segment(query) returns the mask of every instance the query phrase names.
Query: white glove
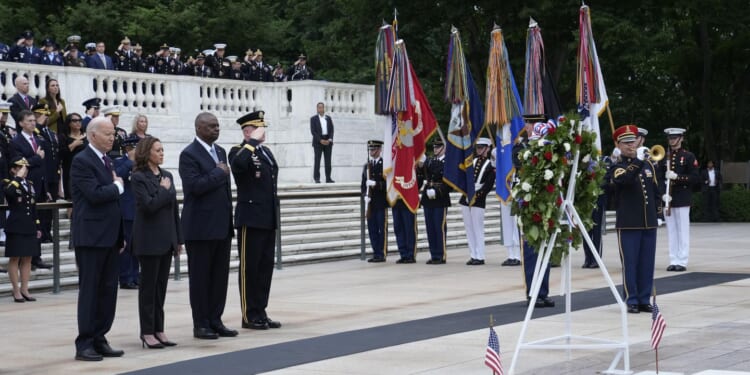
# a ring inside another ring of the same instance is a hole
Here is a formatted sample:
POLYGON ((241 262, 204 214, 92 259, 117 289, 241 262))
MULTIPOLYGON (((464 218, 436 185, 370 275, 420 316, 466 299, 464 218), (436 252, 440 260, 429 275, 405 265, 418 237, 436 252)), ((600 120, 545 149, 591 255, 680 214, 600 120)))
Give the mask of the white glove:
POLYGON ((369 197, 364 197, 365 206, 369 205, 369 204, 371 200, 371 198, 369 197))
POLYGON ((366 186, 371 187, 375 186, 376 185, 376 181, 372 180, 369 180, 369 178, 366 182, 366 186))
POLYGON ((426 160, 426 155, 424 154, 422 154, 418 161, 421 164, 425 162, 426 160))
POLYGON ((666 203, 671 202, 672 198, 670 195, 664 194, 662 197, 662 201, 666 203))
POLYGON ((436 194, 435 190, 431 188, 426 190, 426 195, 427 193, 428 198, 433 199, 435 198, 436 194))
POLYGON ((612 150, 611 158, 614 159, 619 159, 621 155, 621 152, 619 148, 614 148, 613 152, 612 150))
POLYGON ((677 179, 678 175, 674 172, 675 171, 669 170, 665 173, 665 177, 670 180, 674 180, 677 179))
POLYGON ((637 148, 637 159, 640 160, 644 160, 648 158, 649 156, 649 148, 644 146, 637 148))
POLYGON ((483 187, 483 183, 475 183, 475 191, 478 191, 483 187))
POLYGON ((661 226, 664 225, 664 221, 661 219, 657 219, 657 226, 661 226))

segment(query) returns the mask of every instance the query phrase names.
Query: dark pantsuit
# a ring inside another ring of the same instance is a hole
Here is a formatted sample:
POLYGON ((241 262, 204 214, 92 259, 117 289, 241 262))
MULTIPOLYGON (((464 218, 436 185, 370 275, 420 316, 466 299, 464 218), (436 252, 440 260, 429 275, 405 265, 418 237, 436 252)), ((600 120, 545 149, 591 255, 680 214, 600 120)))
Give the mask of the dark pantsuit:
POLYGON ((186 249, 188 256, 190 301, 193 315, 194 328, 209 328, 215 325, 223 324, 221 318, 225 306, 227 291, 231 237, 221 240, 198 240, 186 241, 186 249))
POLYGON ((141 267, 141 280, 139 288, 139 314, 141 330, 141 335, 150 335, 156 332, 164 332, 164 305, 172 257, 171 251, 163 255, 155 256, 151 256, 143 255, 138 257, 141 267))
POLYGON ((707 187, 704 191, 703 197, 705 201, 704 205, 705 209, 704 215, 704 219, 708 221, 720 221, 720 215, 719 211, 720 203, 719 197, 720 195, 720 191, 718 187, 707 187))
POLYGON ((387 211, 384 207, 383 209, 371 209, 370 216, 367 220, 368 229, 368 233, 371 245, 373 249, 373 258, 385 259, 387 255, 387 211))
MULTIPOLYGON (((523 243, 522 251, 526 288, 526 296, 528 297, 531 291, 531 289, 535 266, 537 261, 538 255, 533 247, 529 246, 525 240, 523 243)), ((548 297, 549 291, 549 280, 550 270, 549 265, 545 271, 544 274, 538 295, 541 298, 548 297)))
POLYGON ((424 207, 424 211, 426 228, 430 252, 432 260, 446 260, 445 236, 447 227, 446 220, 447 207, 440 207, 432 208, 424 207))
POLYGON ((623 268, 623 278, 624 292, 627 304, 649 304, 653 285, 653 279, 654 273, 657 230, 654 228, 650 229, 618 229, 618 235, 620 251, 620 256, 623 268))
MULTIPOLYGON (((588 233, 599 256, 601 257, 602 253, 601 241, 602 239, 602 225, 606 206, 607 198, 606 194, 601 194, 598 199, 596 208, 592 211, 592 218, 594 224, 588 233)), ((583 242, 585 258, 584 264, 596 264, 596 261, 587 242, 583 242)))
POLYGON ((241 266, 238 273, 239 281, 239 287, 243 322, 247 324, 255 320, 267 317, 265 310, 268 304, 273 273, 275 242, 276 237, 275 230, 241 227, 238 231, 238 246, 241 266))
POLYGON ((400 255, 402 259, 411 259, 415 258, 416 240, 417 229, 416 224, 417 224, 415 214, 410 211, 405 206, 399 205, 392 208, 394 232, 396 236, 397 244, 400 255))
POLYGON ((75 253, 79 276, 79 289, 77 314, 79 334, 75 341, 77 351, 81 351, 106 342, 105 335, 110 329, 114 320, 118 288, 118 249, 114 247, 108 248, 86 247, 76 247, 75 253))
POLYGON ((123 220, 123 227, 125 239, 127 246, 126 250, 119 254, 120 259, 119 274, 119 281, 121 284, 134 283, 138 283, 139 265, 138 259, 136 257, 133 253, 132 244, 131 240, 132 236, 133 220, 123 220))
MULTIPOLYGON (((314 146, 314 181, 320 181, 320 160, 322 155, 324 159, 324 165, 326 180, 327 181, 331 180, 331 157, 333 144, 325 145, 319 144, 314 146)), ((321 139, 328 139, 325 136, 321 139)))

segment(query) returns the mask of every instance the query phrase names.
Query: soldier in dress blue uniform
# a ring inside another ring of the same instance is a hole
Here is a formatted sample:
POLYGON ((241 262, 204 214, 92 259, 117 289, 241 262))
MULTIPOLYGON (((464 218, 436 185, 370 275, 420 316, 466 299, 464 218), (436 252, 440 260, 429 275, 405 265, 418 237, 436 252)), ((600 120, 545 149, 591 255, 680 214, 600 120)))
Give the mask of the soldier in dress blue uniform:
MULTIPOLYGON (((42 141, 40 145, 45 152, 44 165, 46 188, 46 199, 39 198, 42 202, 54 202, 59 198, 58 193, 60 188, 59 184, 61 176, 61 160, 59 146, 59 139, 56 133, 47 126, 47 120, 50 113, 49 108, 47 104, 37 104, 32 109, 36 118, 36 130, 37 134, 42 141)), ((39 213, 42 235, 41 242, 52 242, 51 230, 52 218, 52 210, 44 210, 39 213)))
POLYGON ((10 61, 23 63, 40 64, 42 59, 42 50, 34 46, 34 33, 28 30, 23 32, 10 52, 10 61))
POLYGON ((266 82, 273 82, 272 70, 271 66, 263 61, 263 52, 259 49, 254 52, 254 59, 252 60, 251 71, 251 80, 255 81, 266 82))
POLYGON ((64 66, 63 55, 58 51, 58 46, 55 41, 47 37, 43 42, 44 49, 42 55, 41 64, 45 65, 49 65, 64 66))
POLYGON ((269 297, 273 272, 276 232, 278 228, 279 201, 277 191, 278 164, 269 149, 264 145, 266 125, 263 111, 256 111, 239 118, 236 122, 241 126, 244 139, 242 143, 233 147, 230 151, 228 158, 237 188, 237 202, 234 221, 238 234, 238 251, 240 256, 239 285, 243 321, 242 328, 258 329, 280 328, 282 323, 270 319, 266 313, 269 297))
POLYGON ((90 121, 94 118, 99 116, 101 99, 97 98, 91 98, 81 103, 85 108, 85 116, 82 120, 82 126, 81 131, 85 134, 86 127, 90 121))
POLYGON ((225 43, 217 43, 213 45, 215 49, 212 54, 207 54, 206 57, 205 64, 210 67, 214 78, 227 78, 229 70, 229 62, 225 58, 224 54, 227 46, 225 43))
POLYGON ((288 80, 302 80, 313 79, 314 75, 313 71, 306 64, 306 57, 304 54, 300 54, 297 61, 288 69, 287 74, 288 80))
POLYGON ((242 63, 237 56, 228 56, 227 58, 231 65, 231 70, 229 71, 228 78, 236 80, 245 80, 245 74, 242 70, 242 63))
POLYGON ((195 57, 194 63, 190 69, 186 69, 186 74, 194 76, 208 78, 213 77, 213 71, 211 67, 205 63, 206 57, 204 53, 200 53, 195 57))
POLYGON ((12 179, 3 179, 4 193, 8 200, 8 216, 5 230, 7 235, 5 252, 5 256, 10 258, 8 266, 8 272, 12 285, 13 297, 15 302, 37 301, 34 297, 30 295, 28 289, 32 257, 39 257, 41 252, 38 237, 40 236, 39 225, 36 214, 36 202, 33 182, 26 179, 28 164, 25 158, 18 156, 11 160, 11 171, 12 179), (20 288, 19 285, 19 270, 20 272, 20 288))
POLYGON ((113 60, 116 70, 123 71, 129 71, 133 72, 138 70, 140 62, 140 58, 135 53, 131 46, 131 41, 126 35, 121 41, 119 46, 114 53, 113 60))
POLYGON ((636 137, 638 132, 636 125, 624 125, 615 130, 613 137, 621 153, 620 160, 613 166, 612 179, 617 216, 616 224, 623 275, 624 292, 629 313, 651 312, 650 298, 652 294, 658 220, 661 215, 662 206, 657 182, 656 169, 650 160, 648 147, 637 147, 636 137))
POLYGON ((487 195, 493 190, 495 179, 495 171, 491 164, 489 156, 492 144, 490 139, 482 137, 477 140, 475 147, 475 157, 473 162, 475 193, 471 202, 468 201, 465 196, 460 197, 459 204, 461 205, 464 224, 466 228, 467 239, 470 251, 470 260, 465 264, 470 265, 481 265, 485 264, 485 257, 484 222, 486 199, 487 195))
POLYGON ((431 257, 425 264, 446 264, 446 220, 447 210, 451 203, 449 194, 451 190, 449 186, 443 182, 445 150, 444 142, 439 137, 432 142, 433 156, 427 158, 420 169, 421 175, 417 178, 422 182, 421 193, 421 204, 424 210, 425 222, 428 241, 431 257))
MULTIPOLYGON (((8 171, 10 154, 9 143, 12 138, 10 134, 10 128, 6 125, 10 110, 10 103, 6 102, 0 102, 0 180, 8 178, 8 171)), ((5 239, 5 235, 4 231, 6 219, 6 215, 0 213, 0 245, 4 245, 5 239)), ((4 194, 0 188, 0 204, 5 204, 4 194)), ((3 268, 0 272, 4 272, 3 268)))
POLYGON ((133 135, 123 140, 122 145, 125 152, 124 155, 114 160, 113 165, 116 175, 123 179, 124 190, 120 197, 120 207, 122 215, 124 236, 126 247, 119 255, 119 280, 121 289, 138 289, 138 284, 139 268, 138 259, 133 254, 132 243, 131 243, 133 223, 135 216, 135 197, 131 187, 131 174, 133 169, 135 153, 135 147, 141 138, 133 135))
MULTIPOLYGON (((529 114, 524 115, 525 125, 523 132, 524 136, 512 149, 512 157, 514 165, 518 172, 523 168, 520 157, 524 150, 529 148, 529 141, 533 135, 532 131, 536 121, 545 121, 545 116, 540 114, 529 114)), ((525 284, 525 293, 527 300, 527 305, 531 299, 530 295, 534 272, 538 256, 535 250, 524 238, 522 250, 524 276, 525 284)), ((550 268, 549 264, 542 277, 541 283, 537 299, 535 303, 535 308, 555 307, 555 301, 548 297, 549 291, 549 282, 550 268)))
POLYGON ((9 59, 9 55, 10 49, 7 45, 1 42, 0 43, 0 61, 6 61, 9 59))
POLYGON ((368 140, 368 149, 369 155, 367 164, 364 166, 362 175, 361 192, 364 197, 367 215, 368 234, 373 251, 373 257, 367 260, 369 263, 376 263, 385 262, 387 255, 387 209, 388 205, 386 197, 387 189, 386 183, 383 173, 383 161, 381 155, 383 142, 378 140, 368 140))
POLYGON ((682 147, 683 138, 686 130, 681 128, 667 128, 665 131, 669 145, 666 157, 659 162, 661 176, 659 187, 664 195, 662 199, 670 202, 669 209, 664 214, 668 235, 670 263, 666 271, 686 271, 689 257, 690 237, 690 207, 692 200, 692 189, 701 185, 699 163, 693 154, 682 147), (669 195, 666 194, 666 183, 670 184, 669 195))
POLYGON ((124 140, 129 136, 126 130, 118 126, 119 124, 119 118, 121 113, 119 106, 111 106, 103 109, 102 112, 105 116, 111 120, 115 127, 115 139, 111 149, 108 153, 108 156, 114 160, 118 158, 123 155, 123 149, 122 145, 124 140))

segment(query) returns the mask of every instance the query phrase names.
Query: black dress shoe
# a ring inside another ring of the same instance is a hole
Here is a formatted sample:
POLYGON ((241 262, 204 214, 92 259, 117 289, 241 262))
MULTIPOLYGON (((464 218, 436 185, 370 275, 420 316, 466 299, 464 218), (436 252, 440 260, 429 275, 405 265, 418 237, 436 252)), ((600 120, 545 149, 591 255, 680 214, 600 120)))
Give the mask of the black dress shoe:
POLYGON ((385 262, 385 259, 383 258, 371 258, 367 260, 369 261, 367 262, 372 263, 378 263, 385 262))
POLYGON ((416 262, 414 258, 401 258, 395 263, 402 264, 411 264, 416 262))
POLYGON ((47 263, 42 262, 44 261, 40 261, 38 262, 32 263, 32 266, 38 268, 47 269, 51 269, 52 267, 52 265, 47 263))
POLYGON ((212 328, 220 337, 234 337, 238 335, 238 331, 231 329, 228 328, 222 324, 212 326, 212 328))
POLYGON ((674 271, 677 272, 682 272, 687 270, 687 268, 683 266, 679 265, 675 265, 674 267, 674 271))
POLYGON ((262 330, 266 330, 270 327, 265 319, 256 319, 249 322, 251 323, 245 323, 243 320, 242 327, 242 328, 251 329, 262 330))
POLYGON ((668 266, 666 270, 669 271, 675 271, 675 267, 676 267, 675 265, 672 265, 668 266))
POLYGON ((555 305, 555 301, 548 297, 540 297, 537 299, 537 303, 538 305, 541 300, 543 306, 541 307, 554 307, 555 305))
POLYGON ((269 328, 274 328, 272 329, 281 328, 282 325, 281 322, 277 321, 275 321, 267 317, 266 316, 265 321, 266 323, 269 328))
POLYGON ((327 182, 325 183, 335 183, 335 181, 331 179, 329 179, 325 181, 327 182))
POLYGON ((472 265, 474 261, 475 261, 477 260, 473 258, 469 258, 471 259, 467 261, 466 264, 467 265, 472 265))
POLYGON ((636 314, 640 313, 640 310, 638 305, 634 304, 630 304, 627 308, 627 312, 630 313, 636 314))
POLYGON ((445 260, 437 259, 431 259, 427 261, 426 264, 433 264, 431 265, 438 264, 445 264, 446 262, 445 260))
POLYGON ((520 260, 508 258, 500 265, 503 266, 517 266, 521 264, 520 260))
POLYGON ((218 339, 219 335, 213 330, 209 328, 194 328, 194 337, 200 339, 218 339))
POLYGON ((512 264, 509 265, 511 266, 520 266, 522 264, 520 259, 512 259, 512 264))
POLYGON ((320 180, 316 180, 314 181, 316 184, 320 184, 321 183, 320 180))
POLYGON ((643 312, 647 312, 651 313, 653 312, 653 308, 652 305, 648 304, 639 304, 638 307, 639 311, 643 312))
POLYGON ((477 259, 473 259, 468 262, 467 261, 467 265, 484 265, 486 261, 477 259))
POLYGON ((75 356, 75 360, 86 361, 101 361, 103 360, 103 356, 95 351, 93 348, 88 348, 81 351, 77 351, 75 356))
POLYGON ((95 345, 94 350, 99 354, 104 357, 120 357, 124 355, 124 350, 113 349, 107 342, 95 345))
POLYGON ((132 282, 128 282, 130 283, 121 283, 120 285, 120 289, 129 289, 131 290, 138 289, 138 285, 132 282))

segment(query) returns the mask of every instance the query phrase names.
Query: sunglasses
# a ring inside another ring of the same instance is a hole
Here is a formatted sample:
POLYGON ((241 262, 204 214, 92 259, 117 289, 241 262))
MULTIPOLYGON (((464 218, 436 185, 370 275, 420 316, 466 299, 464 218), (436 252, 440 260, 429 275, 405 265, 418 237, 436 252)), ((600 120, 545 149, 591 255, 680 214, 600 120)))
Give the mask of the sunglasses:
POLYGON ((83 120, 79 118, 77 119, 71 119, 71 122, 80 122, 83 120))

